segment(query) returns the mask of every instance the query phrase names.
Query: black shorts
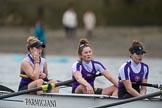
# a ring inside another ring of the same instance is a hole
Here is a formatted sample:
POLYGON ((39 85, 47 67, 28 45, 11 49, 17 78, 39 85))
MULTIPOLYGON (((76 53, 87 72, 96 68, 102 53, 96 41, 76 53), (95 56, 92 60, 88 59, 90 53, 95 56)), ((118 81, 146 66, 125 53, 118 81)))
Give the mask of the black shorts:
MULTIPOLYGON (((133 96, 127 92, 128 91, 124 88, 119 88, 118 91, 118 98, 121 99, 125 99, 135 97, 133 96)), ((140 93, 140 89, 138 88, 133 88, 139 93, 140 93)))
MULTIPOLYGON (((28 89, 28 85, 21 85, 20 83, 18 90, 19 91, 28 89)), ((50 79, 46 79, 48 78, 44 79, 43 85, 46 85, 49 80, 50 82, 50 79)))

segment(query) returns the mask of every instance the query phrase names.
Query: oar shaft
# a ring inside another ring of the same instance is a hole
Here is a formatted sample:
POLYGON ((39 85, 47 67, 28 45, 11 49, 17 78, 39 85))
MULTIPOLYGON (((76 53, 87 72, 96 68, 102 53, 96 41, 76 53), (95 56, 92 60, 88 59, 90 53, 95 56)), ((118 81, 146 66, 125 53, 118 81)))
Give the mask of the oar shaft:
MULTIPOLYGON (((69 80, 61 82, 56 83, 55 87, 58 87, 64 85, 68 85, 76 81, 75 79, 70 79, 72 80, 69 80)), ((90 76, 85 77, 86 80, 96 77, 101 76, 101 73, 97 74, 90 76)))
POLYGON ((157 84, 153 84, 145 83, 141 83, 142 86, 146 86, 150 87, 159 88, 159 85, 157 84))
POLYGON ((147 98, 153 97, 157 96, 162 95, 162 91, 158 91, 160 92, 157 92, 145 95, 131 98, 127 99, 121 100, 118 102, 105 105, 96 107, 94 108, 102 108, 111 107, 123 104, 132 102, 140 100, 147 98))
POLYGON ((68 85, 74 82, 76 80, 71 79, 73 80, 62 81, 64 82, 59 82, 55 84, 55 87, 58 87, 64 85, 68 85))
POLYGON ((12 93, 1 96, 0 95, 0 99, 11 97, 20 95, 25 94, 27 94, 33 92, 42 90, 42 87, 37 87, 39 88, 35 88, 24 90, 17 92, 12 93))
POLYGON ((1 85, 0 86, 0 90, 2 91, 15 92, 15 91, 5 86, 1 85))
MULTIPOLYGON (((162 85, 156 84, 143 83, 139 82, 131 82, 132 84, 144 86, 152 87, 160 89, 162 89, 162 85)), ((124 81, 120 80, 118 81, 121 83, 124 81)))
POLYGON ((143 86, 153 87, 156 88, 161 89, 162 87, 162 85, 156 84, 144 83, 131 82, 133 83, 131 84, 137 84, 143 86))

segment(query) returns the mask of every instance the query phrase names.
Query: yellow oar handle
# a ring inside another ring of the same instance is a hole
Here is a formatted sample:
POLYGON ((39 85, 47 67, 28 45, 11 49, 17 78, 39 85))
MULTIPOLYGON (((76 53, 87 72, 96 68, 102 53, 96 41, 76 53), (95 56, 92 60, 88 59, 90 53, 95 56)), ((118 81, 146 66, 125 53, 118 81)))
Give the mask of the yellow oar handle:
POLYGON ((47 85, 43 85, 41 86, 43 91, 47 91, 48 89, 48 83, 47 85))
POLYGON ((42 85, 41 87, 43 91, 47 91, 52 89, 55 88, 55 84, 51 83, 50 84, 42 85))
POLYGON ((25 78, 30 78, 28 76, 23 74, 19 74, 20 77, 25 78))
POLYGON ((123 81, 121 80, 119 80, 119 83, 123 83, 123 81))
POLYGON ((50 90, 54 88, 55 88, 55 84, 54 83, 50 83, 49 85, 48 83, 48 90, 50 90))

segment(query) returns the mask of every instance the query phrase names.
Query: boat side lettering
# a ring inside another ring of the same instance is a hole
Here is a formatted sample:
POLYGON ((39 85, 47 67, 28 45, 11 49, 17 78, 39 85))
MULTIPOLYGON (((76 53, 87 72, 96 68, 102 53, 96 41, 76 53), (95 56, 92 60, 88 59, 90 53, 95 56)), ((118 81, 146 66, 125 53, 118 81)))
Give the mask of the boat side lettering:
POLYGON ((51 99, 51 100, 40 99, 26 98, 25 97, 26 105, 31 106, 37 106, 50 107, 56 107, 56 100, 51 99))

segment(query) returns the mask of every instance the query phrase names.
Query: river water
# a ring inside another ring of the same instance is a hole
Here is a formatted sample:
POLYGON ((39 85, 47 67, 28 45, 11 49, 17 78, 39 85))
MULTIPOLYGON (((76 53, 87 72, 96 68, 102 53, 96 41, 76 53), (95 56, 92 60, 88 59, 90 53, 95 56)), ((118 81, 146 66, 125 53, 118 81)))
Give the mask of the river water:
MULTIPOLYGON (((25 54, 13 54, 15 53, 10 54, 0 53, 1 62, 0 63, 0 84, 4 85, 16 91, 17 91, 18 86, 20 79, 19 75, 19 71, 20 63, 25 54)), ((46 55, 46 57, 48 64, 49 78, 58 80, 63 81, 65 81, 71 79, 71 74, 72 76, 71 69, 72 65, 78 58, 79 57, 66 56, 46 55)), ((144 58, 144 62, 145 62, 149 65, 150 69, 149 78, 148 83, 161 84, 162 84, 162 66, 161 68, 162 63, 162 59, 160 58, 144 58)), ((101 61, 112 74, 117 77, 118 71, 118 69, 122 63, 129 59, 129 57, 95 57, 95 59, 101 61)), ((96 81, 95 80, 95 85, 98 87, 105 87, 110 85, 111 83, 108 81, 103 77, 98 77, 96 81)), ((63 92, 71 93, 71 87, 60 88, 60 93, 63 92)), ((159 90, 158 89, 150 87, 148 87, 148 92, 146 93, 150 93, 154 92, 159 90)))

